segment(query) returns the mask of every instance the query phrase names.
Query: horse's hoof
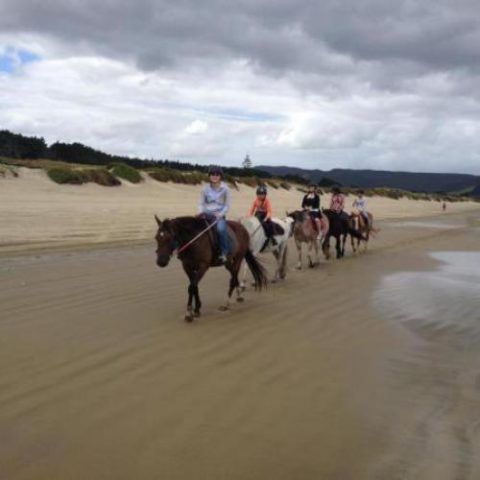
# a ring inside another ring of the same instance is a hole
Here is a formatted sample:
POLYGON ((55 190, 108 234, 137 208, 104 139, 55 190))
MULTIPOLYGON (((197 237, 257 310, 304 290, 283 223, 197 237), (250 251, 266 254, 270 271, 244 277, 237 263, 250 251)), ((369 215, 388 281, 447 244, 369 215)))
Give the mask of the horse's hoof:
POLYGON ((201 312, 199 311, 195 311, 194 313, 194 317, 197 318, 201 316, 201 312))
POLYGON ((185 322, 191 323, 191 321, 192 323, 194 318, 192 314, 186 314, 184 318, 185 322))
POLYGON ((244 301, 244 297, 240 297, 242 296, 238 297, 237 297, 236 301, 239 303, 245 302, 244 301))
POLYGON ((297 265, 296 268, 297 270, 301 270, 302 268, 302 266, 301 265, 297 265))
POLYGON ((229 307, 224 305, 223 305, 219 307, 219 310, 223 312, 225 312, 229 310, 229 307))
POLYGON ((269 281, 271 282, 269 283, 275 284, 273 283, 277 283, 277 279, 273 279, 269 281))

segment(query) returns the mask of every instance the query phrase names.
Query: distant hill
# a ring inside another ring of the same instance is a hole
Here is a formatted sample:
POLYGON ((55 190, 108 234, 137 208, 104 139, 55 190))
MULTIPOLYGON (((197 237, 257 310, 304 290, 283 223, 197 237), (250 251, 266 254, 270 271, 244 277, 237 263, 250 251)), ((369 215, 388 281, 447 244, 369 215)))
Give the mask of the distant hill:
POLYGON ((433 193, 438 192, 455 192, 474 187, 480 184, 480 176, 465 174, 397 172, 370 170, 333 169, 328 171, 303 169, 295 167, 277 166, 258 166, 258 169, 276 176, 283 176, 288 175, 297 176, 316 183, 323 183, 333 181, 345 186, 365 188, 394 188, 417 192, 433 193))

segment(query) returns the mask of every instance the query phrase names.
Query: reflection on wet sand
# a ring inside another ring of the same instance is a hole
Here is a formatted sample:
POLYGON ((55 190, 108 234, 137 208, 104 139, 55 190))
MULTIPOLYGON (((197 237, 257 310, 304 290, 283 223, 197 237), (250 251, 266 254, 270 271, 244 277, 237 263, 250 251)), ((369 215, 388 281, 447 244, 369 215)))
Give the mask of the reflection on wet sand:
POLYGON ((479 479, 478 459, 480 435, 480 272, 480 252, 443 251, 432 253, 431 257, 440 263, 432 270, 420 272, 400 272, 385 276, 374 296, 374 303, 384 316, 407 327, 417 340, 401 354, 393 354, 390 363, 390 404, 386 411, 398 414, 391 422, 392 442, 391 448, 374 470, 376 478, 395 479, 479 479))

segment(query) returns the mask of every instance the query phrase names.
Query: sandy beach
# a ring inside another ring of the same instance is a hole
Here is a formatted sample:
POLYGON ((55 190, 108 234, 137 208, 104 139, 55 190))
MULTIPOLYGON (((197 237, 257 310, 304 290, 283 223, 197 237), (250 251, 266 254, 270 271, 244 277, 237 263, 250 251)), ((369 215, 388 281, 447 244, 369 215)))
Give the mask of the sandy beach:
MULTIPOLYGON (((18 167, 18 179, 11 176, 0 178, 0 255, 38 250, 84 246, 139 243, 154 237, 156 227, 154 213, 161 217, 196 214, 199 195, 201 187, 158 182, 146 176, 144 183, 135 185, 125 181, 120 187, 104 187, 94 184, 76 185, 58 185, 51 181, 44 171, 18 167)), ((440 203, 433 201, 395 200, 382 197, 368 198, 368 206, 377 219, 385 219, 443 215, 440 203)), ((269 189, 275 216, 284 217, 286 212, 300 207, 303 194, 294 187, 290 191, 269 189)), ((255 196, 255 189, 241 184, 238 191, 232 190, 232 207, 230 218, 234 219, 245 216, 255 196)), ((478 210, 480 205, 474 202, 448 203, 447 214, 478 210)), ((322 205, 328 205, 329 195, 322 196, 322 205)), ((347 207, 353 202, 353 197, 347 197, 347 207)))
MULTIPOLYGON (((4 255, 0 260, 0 475, 7 480, 121 479, 366 479, 477 479, 480 474, 480 375, 479 366, 480 308, 474 267, 480 247, 480 213, 477 205, 462 204, 448 205, 458 212, 432 216, 439 204, 417 201, 413 210, 403 201, 371 199, 372 211, 378 214, 380 231, 367 253, 323 263, 317 269, 296 272, 294 255, 290 255, 287 279, 263 292, 246 291, 246 301, 225 314, 217 310, 227 289, 227 274, 222 268, 210 270, 200 286, 204 307, 202 319, 192 325, 183 322, 187 280, 176 259, 166 270, 156 267, 153 242, 141 245, 26 254, 25 247, 40 248, 42 234, 53 247, 65 226, 94 240, 142 240, 153 235, 152 214, 169 214, 180 195, 187 210, 197 198, 195 188, 184 192, 176 186, 147 183, 139 188, 173 193, 144 201, 148 195, 129 185, 129 201, 120 200, 121 191, 88 185, 77 190, 44 182, 40 172, 25 172, 31 176, 33 198, 12 187, 14 179, 1 183, 2 195, 9 191, 9 207, 1 202, 1 221, 13 227, 2 233, 4 255), (40 194, 39 185, 52 191, 51 195, 40 194), (25 244, 18 248, 22 231, 25 244)), ((275 204, 289 208, 300 198, 300 192, 272 192, 275 204)), ((238 193, 235 214, 241 214, 248 201, 238 193)), ((272 271, 271 258, 264 257, 265 264, 272 271)))

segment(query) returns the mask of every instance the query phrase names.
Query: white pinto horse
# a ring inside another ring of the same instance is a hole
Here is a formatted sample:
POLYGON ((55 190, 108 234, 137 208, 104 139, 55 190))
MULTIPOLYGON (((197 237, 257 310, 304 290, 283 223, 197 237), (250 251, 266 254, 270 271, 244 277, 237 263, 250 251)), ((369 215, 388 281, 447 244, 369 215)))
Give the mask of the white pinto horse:
MULTIPOLYGON (((240 222, 246 229, 250 236, 250 251, 256 256, 260 253, 272 252, 276 260, 276 269, 274 278, 272 282, 285 278, 286 274, 287 248, 288 240, 291 235, 291 231, 293 222, 293 218, 287 217, 284 221, 277 218, 271 218, 272 223, 278 225, 283 231, 282 235, 274 230, 274 235, 277 245, 273 246, 270 240, 264 250, 262 250, 267 240, 267 236, 261 223, 255 216, 240 218, 240 222)), ((248 266, 244 265, 242 280, 239 287, 245 289, 245 280, 248 266)))

